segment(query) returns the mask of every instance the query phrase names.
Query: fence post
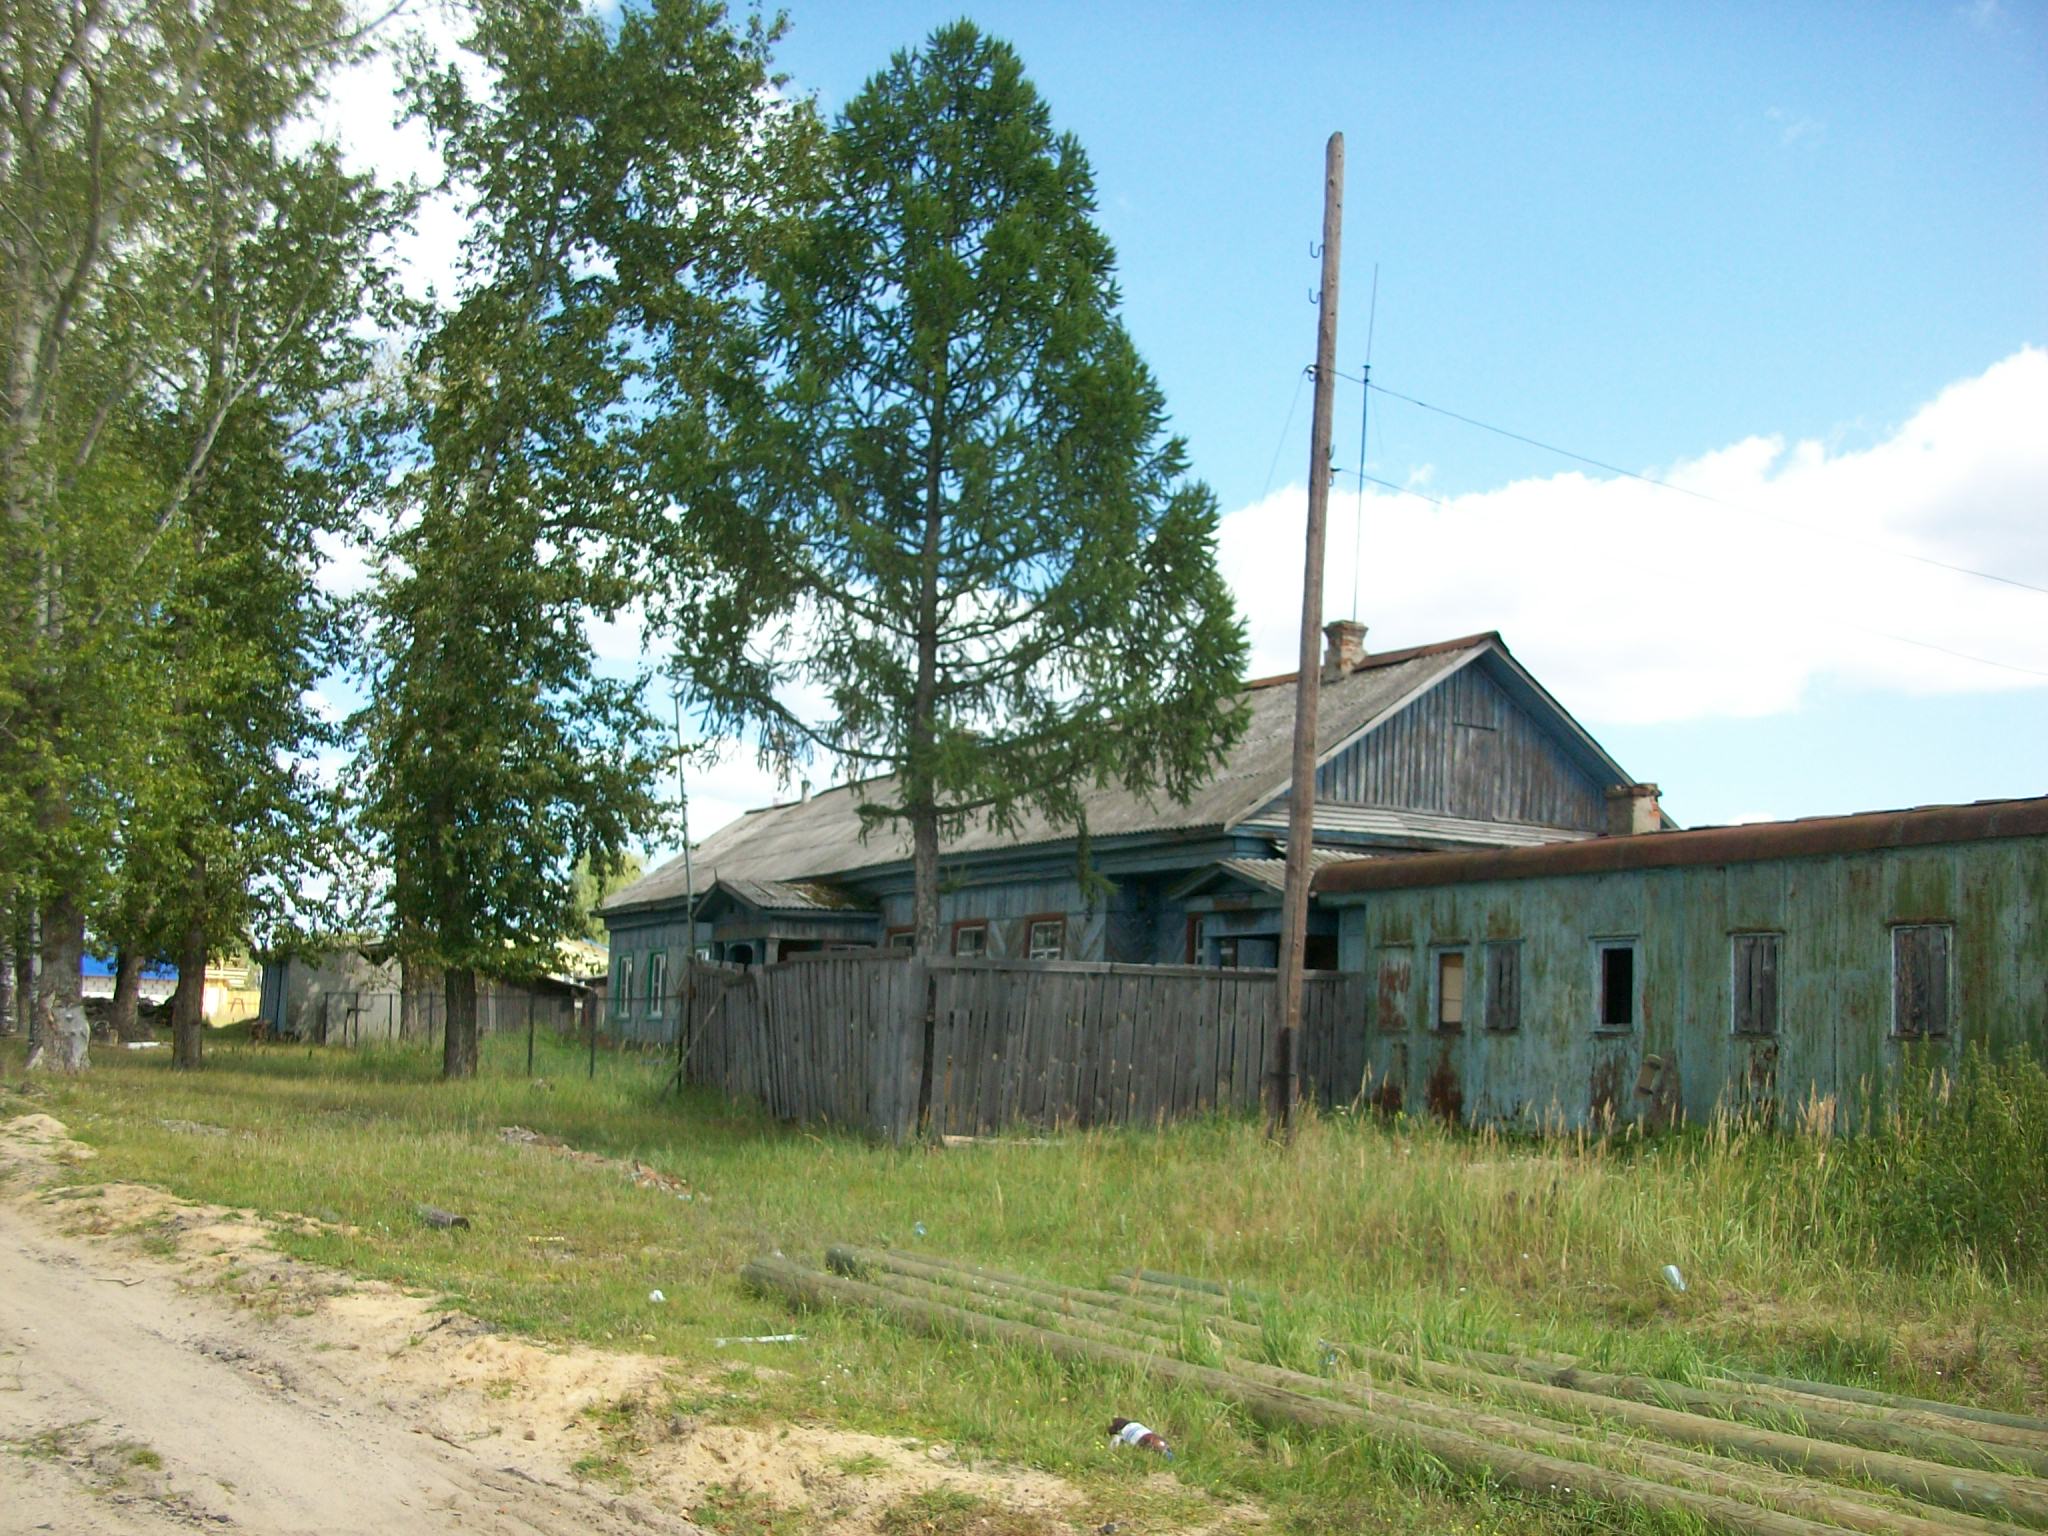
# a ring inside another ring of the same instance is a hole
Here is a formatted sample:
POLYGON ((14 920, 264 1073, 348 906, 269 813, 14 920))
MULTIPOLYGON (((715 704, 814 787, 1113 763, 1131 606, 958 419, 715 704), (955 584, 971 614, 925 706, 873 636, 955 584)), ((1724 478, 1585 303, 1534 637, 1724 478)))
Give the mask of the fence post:
POLYGON ((588 1035, 588 1051, 587 1080, 594 1080, 595 1062, 597 1042, 598 1022, 594 1012, 591 1017, 588 1035))
POLYGON ((533 1077, 535 1032, 534 1023, 534 992, 529 986, 526 1003, 526 1073, 529 1078, 533 1077))

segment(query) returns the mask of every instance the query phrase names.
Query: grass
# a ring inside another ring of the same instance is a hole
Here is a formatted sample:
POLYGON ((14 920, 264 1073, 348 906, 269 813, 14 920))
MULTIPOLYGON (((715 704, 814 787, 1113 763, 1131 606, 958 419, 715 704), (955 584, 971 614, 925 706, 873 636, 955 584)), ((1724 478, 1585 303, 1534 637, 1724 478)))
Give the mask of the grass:
MULTIPOLYGON (((1899 1134, 1869 1142, 1764 1136, 1727 1126, 1654 1140, 1584 1137, 1535 1142, 1355 1116, 1311 1117, 1291 1146, 1274 1146, 1250 1123, 1220 1118, 1156 1131, 1092 1132, 938 1152, 889 1150, 850 1136, 794 1130, 700 1094, 662 1101, 663 1062, 603 1054, 593 1081, 574 1046, 543 1039, 534 1082, 522 1076, 524 1040, 487 1040, 481 1078, 443 1085, 425 1052, 210 1043, 206 1070, 178 1075, 152 1053, 106 1053, 83 1080, 21 1079, 18 1042, 0 1048, 0 1113, 50 1112, 101 1153, 77 1178, 147 1180, 196 1199, 327 1223, 277 1240, 296 1257, 428 1290, 493 1323, 539 1336, 670 1356, 688 1382, 672 1408, 733 1423, 812 1421, 949 1443, 961 1457, 1033 1465, 1076 1483, 1097 1525, 1149 1510, 1154 1529, 1206 1520, 1193 1494, 1259 1501, 1285 1529, 1576 1530, 1571 1514, 1456 1480, 1425 1459, 1337 1438, 1270 1433, 1208 1397, 1161 1390, 1111 1370, 1069 1371, 1036 1354, 916 1338, 871 1318, 835 1312, 798 1318, 735 1284, 740 1264, 770 1248, 816 1262, 828 1241, 910 1247, 1090 1285, 1124 1264, 1240 1281, 1285 1298, 1264 1342, 1268 1358, 1315 1369, 1328 1339, 1423 1350, 1445 1345, 1555 1350, 1684 1380, 1726 1363, 2039 1413, 2048 1410, 2048 1278, 2006 1205, 2042 1185, 2041 1164, 1999 1172, 2033 1145, 2011 1124, 2035 1088, 2025 1073, 1922 1104, 1899 1134), (686 1180, 686 1191, 636 1188, 617 1172, 498 1137, 513 1124, 686 1180), (1178 1453, 1172 1469, 1107 1447, 1107 1422, 1120 1413, 1162 1429, 1178 1453), (416 1217, 421 1203, 468 1215, 469 1229, 433 1230, 416 1217), (2002 1148, 1989 1160, 1942 1159, 1949 1136, 2002 1148), (793 1332, 801 1343, 719 1346, 714 1338, 793 1332), (1674 1293, 1659 1272, 1675 1262, 1689 1287, 1674 1293)), ((723 1529, 773 1531, 791 1515, 738 1502, 712 1510, 723 1529)), ((610 1436, 584 1476, 629 1480, 636 1448, 610 1436)), ((1615 1512, 1622 1528, 1650 1528, 1647 1516, 1615 1512)))

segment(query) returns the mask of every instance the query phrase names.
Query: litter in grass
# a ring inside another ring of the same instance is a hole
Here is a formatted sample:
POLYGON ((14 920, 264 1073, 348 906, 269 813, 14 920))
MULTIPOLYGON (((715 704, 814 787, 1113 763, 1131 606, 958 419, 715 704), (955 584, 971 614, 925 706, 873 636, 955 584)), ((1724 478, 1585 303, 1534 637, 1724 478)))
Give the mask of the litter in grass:
POLYGON ((718 1337, 714 1339, 714 1347, 722 1348, 738 1344, 782 1343, 802 1341, 805 1336, 800 1333, 777 1334, 750 1336, 718 1337))
POLYGON ((1662 1277, 1671 1290, 1677 1293, 1685 1293, 1687 1289, 1686 1282, 1677 1264, 1667 1264, 1662 1271, 1662 1277))
POLYGON ((1110 1423, 1109 1432, 1111 1442, 1150 1450, 1162 1455, 1169 1460, 1173 1460, 1173 1453, 1163 1437, 1142 1423, 1118 1416, 1110 1423))
POLYGON ((667 1301, 664 1292, 657 1288, 650 1291, 648 1297, 648 1301, 653 1304, 662 1304, 667 1301))

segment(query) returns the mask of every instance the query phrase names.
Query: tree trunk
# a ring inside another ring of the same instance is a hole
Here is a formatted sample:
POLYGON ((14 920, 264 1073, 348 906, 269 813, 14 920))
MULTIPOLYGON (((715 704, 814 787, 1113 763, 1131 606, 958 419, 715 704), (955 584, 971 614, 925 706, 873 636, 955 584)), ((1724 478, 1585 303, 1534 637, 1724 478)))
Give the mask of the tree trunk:
POLYGON ((27 1065, 32 1070, 57 1070, 74 1075, 88 1068, 89 1027, 82 1004, 81 967, 84 944, 83 911, 68 893, 52 896, 42 911, 40 970, 35 989, 34 1036, 27 1065))
POLYGON ((131 946, 124 945, 117 952, 115 975, 109 1019, 109 1034, 115 1043, 137 1038, 138 1006, 142 955, 131 946))
POLYGON ((173 1043, 173 1066, 182 1069, 195 1069, 201 1065, 204 1022, 205 973, 210 946, 204 921, 196 917, 189 920, 181 937, 178 958, 179 980, 172 1011, 173 1043))
POLYGON ((13 998, 14 1015, 10 1028, 34 1039, 34 995, 38 971, 37 956, 39 943, 33 911, 25 910, 16 915, 13 952, 14 993, 13 998))
POLYGON ((445 1020, 443 1078, 450 1079, 474 1077, 478 1072, 477 989, 476 973, 473 969, 450 967, 444 972, 445 1020))
POLYGON ((11 910, 0 909, 0 922, 4 922, 4 927, 0 927, 0 1037, 13 1033, 15 1016, 16 954, 14 945, 15 927, 11 910))
POLYGON ((939 842, 936 810, 925 806, 912 814, 914 899, 913 912, 915 952, 922 957, 939 954, 939 842))

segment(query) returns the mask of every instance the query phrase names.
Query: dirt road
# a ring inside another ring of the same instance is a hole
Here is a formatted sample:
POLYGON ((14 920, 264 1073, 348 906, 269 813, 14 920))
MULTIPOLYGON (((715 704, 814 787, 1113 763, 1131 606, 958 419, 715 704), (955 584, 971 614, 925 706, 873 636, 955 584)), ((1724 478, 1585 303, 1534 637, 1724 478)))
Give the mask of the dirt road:
POLYGON ((0 1121, 0 1536, 43 1531, 82 1536, 151 1536, 199 1530, 230 1536, 442 1536, 637 1536, 698 1531, 691 1514, 707 1507, 724 1527, 737 1509, 759 1529, 803 1529, 824 1536, 872 1536, 902 1501, 941 1487, 1006 1513, 1005 1531, 1071 1531, 1075 1490, 1044 1473, 962 1464, 946 1446, 853 1433, 817 1423, 753 1426, 707 1422, 678 1407, 736 1367, 693 1373, 672 1359, 548 1344, 507 1334, 425 1297, 296 1261, 277 1249, 274 1223, 129 1183, 51 1185, 66 1167, 89 1169, 94 1155, 48 1115, 0 1121))
POLYGON ((105 1533, 109 1536, 202 1529, 270 1533, 604 1533, 694 1529, 687 1522, 547 1478, 509 1459, 451 1446, 406 1425, 337 1374, 312 1367, 287 1341, 251 1331, 248 1316, 213 1296, 181 1289, 163 1276, 138 1275, 120 1253, 41 1230, 18 1205, 0 1200, 0 1437, 15 1449, 0 1470, 0 1530, 105 1533))

